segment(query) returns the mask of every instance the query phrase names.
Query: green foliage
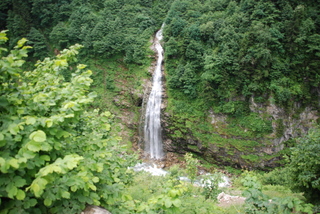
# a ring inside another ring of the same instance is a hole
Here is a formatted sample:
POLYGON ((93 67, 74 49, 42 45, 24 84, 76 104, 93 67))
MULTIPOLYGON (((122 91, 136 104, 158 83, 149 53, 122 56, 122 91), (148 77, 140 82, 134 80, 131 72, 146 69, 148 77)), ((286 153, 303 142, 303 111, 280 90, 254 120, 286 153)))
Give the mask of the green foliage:
POLYGON ((320 175, 319 177, 320 159, 318 152, 320 148, 320 129, 317 128, 309 131, 308 135, 300 139, 296 146, 292 148, 290 157, 289 158, 290 161, 287 166, 288 173, 290 177, 290 184, 294 189, 305 193, 306 197, 311 201, 318 202, 320 193, 320 175))
POLYGON ((168 173, 169 172, 171 177, 173 178, 177 178, 181 176, 183 176, 187 173, 183 172, 185 171, 181 169, 180 165, 176 164, 172 166, 168 169, 168 173))
POLYGON ((70 2, 72 2, 69 0, 33 0, 32 3, 32 10, 31 10, 34 20, 33 20, 36 25, 37 26, 41 29, 45 29, 47 28, 51 29, 53 25, 54 26, 60 21, 66 20, 69 17, 72 10, 70 2))
POLYGON ((175 186, 170 188, 162 194, 155 196, 151 197, 148 201, 147 203, 141 203, 137 208, 137 213, 167 213, 171 214, 170 213, 174 214, 175 213, 180 212, 180 207, 182 206, 182 202, 180 198, 182 194, 186 191, 186 188, 181 185, 177 185, 175 186))
POLYGON ((182 67, 189 64, 193 65, 197 75, 192 77, 195 81, 191 87, 208 102, 215 102, 220 112, 237 116, 246 114, 249 109, 236 100, 240 98, 246 98, 245 103, 251 97, 273 97, 278 105, 291 106, 294 101, 312 102, 313 96, 318 96, 313 92, 319 80, 317 73, 319 62, 318 58, 319 50, 319 44, 315 45, 319 38, 319 30, 314 26, 319 25, 318 15, 314 15, 320 9, 309 2, 265 1, 222 1, 218 0, 198 1, 185 1, 176 1, 172 4, 165 21, 164 39, 169 45, 165 46, 166 58, 166 64, 170 88, 184 92, 190 81, 183 79, 182 67), (172 45, 176 45, 176 51, 172 50, 172 45))
POLYGON ((67 33, 66 34, 67 29, 68 29, 66 24, 62 22, 59 22, 56 26, 55 25, 49 35, 49 37, 50 41, 54 44, 53 46, 59 50, 67 48, 69 41, 67 33))
MULTIPOLYGON (((135 174, 133 183, 127 187, 127 195, 130 195, 130 199, 125 204, 127 212, 124 211, 120 213, 184 213, 191 214, 222 213, 227 213, 224 209, 220 208, 215 204, 215 200, 207 199, 201 194, 202 188, 193 186, 189 183, 183 183, 177 179, 174 175, 158 176, 153 176, 148 173, 140 172, 135 174)), ((177 172, 178 175, 184 172, 177 172)))
POLYGON ((279 137, 283 136, 284 130, 285 128, 283 123, 283 119, 279 119, 275 121, 276 123, 276 136, 279 137))
MULTIPOLYGON (((82 64, 72 68, 74 71, 69 82, 66 82, 61 74, 64 70, 68 70, 82 46, 76 45, 64 50, 54 59, 47 58, 37 63, 33 71, 23 71, 21 67, 27 54, 28 46, 24 46, 26 39, 21 39, 15 48, 6 56, 2 47, 2 58, 0 62, 1 79, 0 134, 0 170, 2 175, 0 184, 1 198, 1 211, 5 213, 19 212, 30 213, 77 213, 84 209, 86 204, 103 205, 111 210, 121 204, 123 191, 126 183, 130 182, 130 176, 127 169, 134 161, 124 153, 124 149, 119 144, 119 137, 109 135, 113 117, 109 111, 101 112, 97 110, 89 111, 85 110, 95 97, 95 93, 89 93, 89 88, 92 82, 90 70, 85 70, 86 66, 82 64)), ((5 33, 1 32, 0 42, 1 46, 7 39, 5 33)))
POLYGON ((14 37, 14 41, 15 41, 22 37, 25 37, 28 33, 31 27, 32 20, 31 13, 31 1, 18 0, 17 1, 8 3, 8 7, 10 8, 7 12, 7 16, 6 23, 7 23, 6 27, 10 32, 10 34, 14 37))
POLYGON ((284 168, 276 168, 269 172, 264 174, 261 181, 265 186, 266 184, 273 185, 277 185, 288 186, 288 185, 290 181, 290 173, 289 175, 288 170, 285 166, 284 168))
POLYGON ((270 198, 262 192, 262 186, 256 177, 248 174, 242 180, 244 186, 248 188, 242 193, 246 198, 246 213, 288 213, 288 214, 293 212, 298 213, 312 213, 312 204, 307 204, 297 198, 289 196, 283 198, 273 197, 275 198, 270 198))
POLYGON ((271 104, 275 104, 279 107, 286 108, 286 113, 298 115, 298 112, 290 112, 294 105, 298 103, 302 105, 301 109, 312 104, 316 110, 319 104, 317 90, 319 59, 318 55, 319 44, 317 44, 319 33, 319 15, 316 15, 320 8, 309 1, 305 2, 289 1, 226 1, 216 0, 200 1, 180 0, 172 3, 167 15, 164 30, 166 72, 168 101, 167 112, 170 116, 170 125, 168 133, 176 147, 189 151, 199 152, 205 155, 207 160, 220 162, 224 161, 239 166, 244 164, 249 167, 257 167, 259 162, 272 159, 283 154, 261 155, 261 150, 255 148, 270 145, 275 138, 280 138, 283 134, 284 125, 282 120, 274 122, 270 114, 252 113, 250 104, 252 99, 263 108, 271 104), (215 116, 221 114, 226 115, 225 120, 212 122, 215 116), (189 146, 190 142, 202 145, 197 148, 189 146), (218 155, 208 154, 208 150, 218 155), (214 115, 209 113, 213 111, 214 115))
POLYGON ((272 125, 270 120, 268 120, 261 118, 258 114, 254 113, 251 113, 251 114, 245 117, 242 117, 237 121, 240 126, 245 128, 246 129, 251 131, 258 137, 262 134, 271 133, 272 131, 272 125))
POLYGON ((289 101, 291 99, 296 98, 300 99, 303 94, 302 90, 301 89, 301 85, 297 83, 295 83, 291 80, 289 78, 283 77, 283 78, 273 81, 270 85, 270 89, 274 91, 275 97, 277 101, 281 103, 285 103, 289 101))
POLYGON ((184 66, 179 66, 175 71, 170 77, 168 80, 168 85, 172 88, 177 88, 182 89, 183 93, 191 98, 195 98, 197 94, 196 90, 196 86, 197 79, 195 73, 195 68, 190 64, 188 64, 184 66))
POLYGON ((221 190, 219 190, 219 184, 224 181, 223 178, 223 174, 221 173, 215 172, 215 173, 203 176, 201 182, 203 186, 203 191, 202 193, 205 197, 207 199, 217 200, 217 197, 220 192, 221 194, 221 190))
MULTIPOLYGON (((170 127, 167 133, 173 141, 173 145, 188 151, 205 154, 203 158, 211 163, 223 164, 222 162, 228 163, 234 166, 250 167, 254 168, 258 166, 261 161, 271 158, 269 155, 259 155, 256 149, 265 145, 261 138, 266 136, 273 132, 272 121, 267 116, 266 118, 256 113, 233 116, 224 116, 223 122, 214 117, 219 114, 215 113, 212 118, 208 118, 206 109, 208 104, 199 97, 192 100, 185 97, 176 91, 170 91, 169 95, 168 106, 167 111, 170 115, 169 121, 170 127), (201 142, 201 147, 199 144, 187 143, 190 142, 201 142), (213 155, 212 152, 218 155, 213 155)), ((212 109, 216 110, 215 105, 212 109)))
POLYGON ((48 56, 48 48, 46 44, 46 40, 42 34, 36 29, 32 27, 28 35, 27 36, 28 40, 28 44, 33 47, 31 53, 33 53, 33 57, 37 59, 42 60, 46 57, 48 56))
MULTIPOLYGON (((76 43, 80 43, 84 45, 82 53, 86 56, 91 55, 102 57, 109 57, 120 53, 124 55, 127 63, 135 63, 140 64, 147 54, 148 47, 146 45, 154 33, 161 25, 164 17, 172 0, 164 2, 154 1, 133 1, 129 0, 119 1, 108 0, 104 1, 53 0, 26 0, 22 1, 14 2, 6 1, 0 6, 1 30, 6 26, 10 31, 12 38, 17 39, 25 35, 35 36, 35 30, 41 33, 41 37, 46 38, 47 50, 45 55, 56 50, 61 50, 76 43)), ((34 51, 35 57, 42 56, 44 49, 38 49, 36 44, 34 51)), ((29 41, 34 41, 31 37, 29 41)), ((36 38, 40 38, 39 34, 36 38)))
POLYGON ((173 37, 169 37, 171 38, 166 42, 164 48, 165 46, 166 51, 165 52, 165 57, 168 58, 173 57, 173 58, 179 55, 179 47, 177 42, 173 37))
POLYGON ((192 157, 194 156, 190 153, 186 153, 184 156, 186 163, 186 172, 192 183, 193 182, 194 182, 197 176, 198 172, 198 167, 197 169, 198 161, 198 160, 192 157))

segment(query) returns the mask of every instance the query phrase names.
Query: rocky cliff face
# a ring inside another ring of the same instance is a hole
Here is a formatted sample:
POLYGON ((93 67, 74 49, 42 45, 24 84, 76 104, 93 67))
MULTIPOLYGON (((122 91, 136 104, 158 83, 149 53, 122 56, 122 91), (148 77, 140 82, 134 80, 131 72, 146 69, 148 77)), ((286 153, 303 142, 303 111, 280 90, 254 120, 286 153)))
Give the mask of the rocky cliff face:
POLYGON ((311 107, 302 108, 300 103, 295 103, 290 112, 286 111, 285 109, 278 106, 274 104, 261 104, 255 103, 253 97, 250 101, 250 110, 257 113, 262 114, 266 114, 270 115, 272 123, 273 133, 269 136, 274 139, 272 139, 272 144, 277 147, 277 152, 283 149, 283 142, 287 141, 292 138, 300 137, 307 134, 308 130, 316 125, 316 121, 318 120, 319 116, 319 112, 311 107))
MULTIPOLYGON (((191 126, 182 128, 185 124, 178 119, 172 114, 163 109, 163 114, 162 121, 164 132, 164 147, 166 151, 179 153, 192 152, 197 154, 209 162, 224 165, 230 165, 234 167, 250 169, 257 168, 265 169, 267 167, 274 167, 279 165, 281 151, 288 147, 288 142, 293 139, 305 135, 311 127, 315 126, 319 118, 319 114, 318 110, 311 107, 301 107, 300 103, 295 103, 290 110, 290 112, 281 107, 271 103, 256 103, 252 97, 249 102, 250 111, 271 122, 272 129, 269 133, 264 135, 250 138, 244 135, 233 135, 221 131, 224 127, 228 126, 230 121, 227 115, 218 114, 211 110, 207 113, 207 126, 212 126, 210 130, 204 131, 200 134, 191 126)), ((242 128, 243 133, 247 132, 246 128, 242 128)))

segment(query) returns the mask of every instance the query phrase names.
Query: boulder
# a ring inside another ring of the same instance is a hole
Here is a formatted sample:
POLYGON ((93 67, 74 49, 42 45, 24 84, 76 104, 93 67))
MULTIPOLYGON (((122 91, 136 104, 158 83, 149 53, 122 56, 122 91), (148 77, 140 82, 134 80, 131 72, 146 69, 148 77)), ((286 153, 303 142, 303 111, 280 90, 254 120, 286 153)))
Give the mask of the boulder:
POLYGON ((82 212, 80 213, 83 214, 112 214, 109 211, 101 207, 92 205, 88 205, 90 206, 87 206, 85 210, 82 212))

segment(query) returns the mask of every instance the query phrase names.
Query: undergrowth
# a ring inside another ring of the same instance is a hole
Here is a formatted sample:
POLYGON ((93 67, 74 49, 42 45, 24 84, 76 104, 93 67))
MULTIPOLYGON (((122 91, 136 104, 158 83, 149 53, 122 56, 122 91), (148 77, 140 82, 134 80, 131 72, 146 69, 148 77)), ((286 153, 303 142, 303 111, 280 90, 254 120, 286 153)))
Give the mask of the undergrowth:
MULTIPOLYGON (((189 176, 191 167, 200 164, 190 155, 184 157, 189 160, 186 169, 182 168, 178 165, 173 165, 165 176, 154 176, 147 172, 135 172, 133 181, 126 189, 126 193, 132 200, 131 205, 139 208, 130 207, 137 213, 177 213, 198 214, 225 213, 229 214, 248 213, 312 213, 313 205, 305 203, 305 199, 302 193, 293 193, 286 185, 280 185, 281 182, 276 170, 273 174, 255 171, 244 171, 241 173, 238 171, 230 177, 232 185, 228 187, 218 187, 222 174, 214 170, 210 177, 212 183, 206 186, 199 186, 199 183, 194 181, 205 177, 201 176, 195 177, 193 181, 182 180, 177 178, 184 176, 189 176), (230 201, 226 203, 219 203, 217 200, 217 195, 222 192, 235 196, 245 196, 247 200, 243 203, 238 203, 230 201), (273 184, 275 180, 279 180, 277 185, 273 184)), ((197 172, 197 168, 192 169, 197 172)))
POLYGON ((93 102, 92 107, 102 109, 107 109, 111 112, 116 115, 115 120, 115 125, 110 134, 120 135, 122 138, 122 142, 128 147, 127 152, 133 152, 132 148, 134 141, 134 137, 137 133, 138 127, 140 122, 140 118, 142 103, 142 98, 144 94, 144 80, 151 78, 151 74, 147 71, 153 59, 147 57, 140 65, 125 63, 122 55, 117 55, 110 58, 102 59, 97 59, 89 58, 85 59, 85 63, 90 67, 93 72, 92 77, 94 81, 91 90, 96 92, 98 95, 93 102))

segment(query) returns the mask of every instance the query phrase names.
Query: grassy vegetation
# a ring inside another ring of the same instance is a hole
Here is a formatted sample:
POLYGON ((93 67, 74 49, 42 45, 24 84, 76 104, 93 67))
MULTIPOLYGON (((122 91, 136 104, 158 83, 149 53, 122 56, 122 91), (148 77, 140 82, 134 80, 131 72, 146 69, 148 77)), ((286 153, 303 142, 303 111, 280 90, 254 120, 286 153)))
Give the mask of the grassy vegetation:
MULTIPOLYGON (((137 135, 139 126, 141 110, 142 100, 144 93, 144 81, 145 81, 152 77, 148 70, 153 59, 151 58, 147 58, 143 61, 143 65, 129 64, 124 63, 122 55, 117 55, 110 58, 102 59, 87 59, 83 62, 88 65, 93 72, 92 78, 94 79, 92 90, 96 92, 98 95, 95 99, 92 107, 110 111, 111 113, 115 115, 115 125, 112 130, 113 134, 122 136, 122 141, 128 147, 128 151, 132 153, 132 147, 135 140, 133 137, 137 135)), ((147 52, 151 54, 151 50, 147 52)))
MULTIPOLYGON (((144 172, 140 172, 136 173, 134 181, 132 185, 127 188, 127 194, 131 195, 133 199, 136 203, 147 202, 152 198, 162 194, 166 194, 170 190, 176 188, 182 189, 184 190, 183 194, 179 197, 182 202, 181 206, 179 209, 179 213, 186 213, 190 214, 201 213, 225 213, 226 209, 218 206, 216 198, 211 198, 207 199, 203 192, 204 192, 204 189, 187 182, 182 182, 178 180, 176 176, 179 174, 184 176, 184 172, 174 172, 175 170, 174 168, 169 175, 165 176, 153 176, 148 173, 144 172)), ((156 213, 165 213, 163 210, 156 213)), ((231 213, 233 212, 226 212, 231 213)))
MULTIPOLYGON (((278 200, 281 205, 286 206, 286 201, 284 200, 300 201, 302 207, 308 207, 308 209, 313 206, 305 204, 305 199, 302 193, 293 193, 286 185, 276 184, 276 180, 280 182, 281 177, 276 173, 272 174, 258 171, 254 172, 242 171, 236 171, 232 168, 229 169, 235 174, 229 174, 232 184, 230 187, 215 187, 214 191, 216 192, 215 197, 208 197, 208 189, 186 181, 180 181, 177 177, 184 176, 188 176, 188 170, 178 165, 173 165, 168 170, 168 174, 164 176, 153 176, 149 173, 145 172, 135 172, 133 183, 130 184, 126 190, 126 194, 130 196, 135 204, 146 204, 151 203, 160 204, 162 203, 158 196, 162 196, 167 194, 172 190, 183 190, 178 198, 182 201, 181 205, 176 213, 186 213, 190 214, 209 213, 225 213, 229 214, 246 213, 250 213, 250 207, 252 203, 251 199, 243 203, 236 201, 230 201, 227 203, 217 201, 216 195, 222 192, 230 195, 243 197, 243 192, 248 191, 248 188, 244 182, 248 177, 252 177, 256 179, 255 182, 263 184, 257 190, 266 197, 273 200, 278 200), (155 201, 153 200, 159 198, 155 201)), ((212 175, 222 175, 217 170, 217 168, 213 169, 211 168, 212 175)), ((260 198, 259 200, 256 198, 254 203, 259 203, 266 199, 260 198)), ((167 213, 166 211, 161 209, 154 213, 167 213)), ((197 179, 202 178, 199 175, 197 179)), ((272 207, 271 202, 269 207, 272 207)))

